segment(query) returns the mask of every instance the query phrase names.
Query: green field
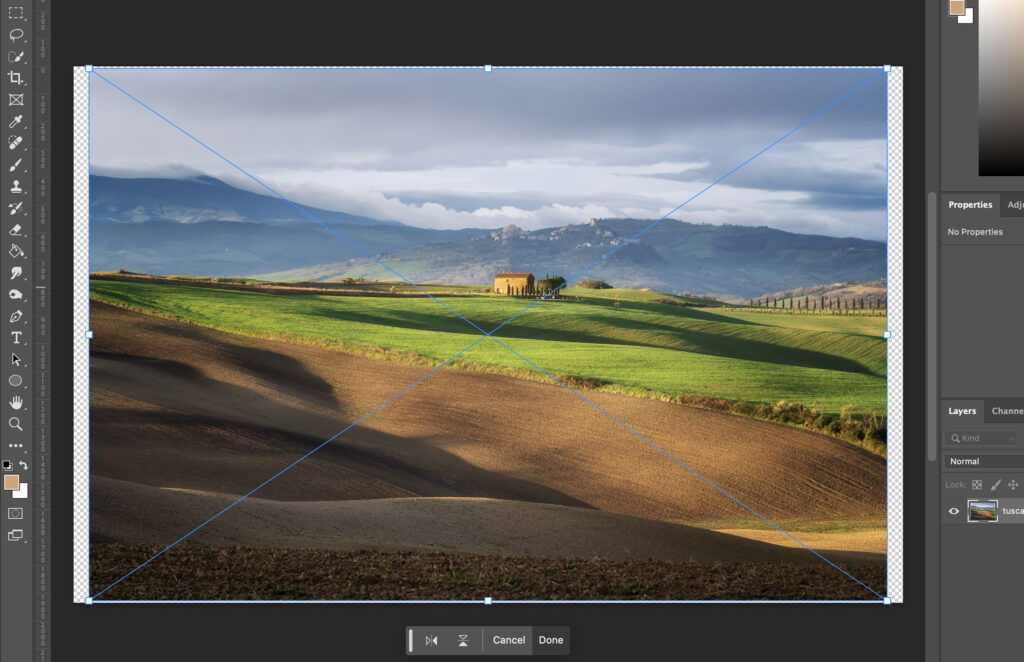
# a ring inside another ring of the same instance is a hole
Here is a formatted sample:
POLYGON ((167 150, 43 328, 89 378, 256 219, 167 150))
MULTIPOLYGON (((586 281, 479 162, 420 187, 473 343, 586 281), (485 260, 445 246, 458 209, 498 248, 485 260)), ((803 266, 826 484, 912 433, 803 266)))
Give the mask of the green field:
POLYGON ((613 288, 609 289, 594 289, 574 287, 568 287, 561 289, 559 294, 570 297, 577 296, 589 298, 610 299, 624 301, 666 303, 671 303, 683 305, 716 306, 724 306, 725 304, 713 300, 675 295, 654 291, 613 288))
MULTIPOLYGON (((604 390, 659 396, 698 395, 737 401, 772 404, 784 400, 835 412, 852 405, 858 412, 885 411, 885 347, 882 318, 809 317, 780 314, 729 312, 639 301, 624 302, 594 297, 580 301, 543 301, 500 330, 498 337, 550 373, 600 381, 604 390)), ((375 347, 388 350, 401 359, 445 360, 474 341, 481 333, 434 301, 424 298, 297 295, 279 295, 150 283, 91 280, 92 297, 118 306, 176 318, 228 332, 338 346, 364 352, 375 347)), ((440 299, 484 329, 489 331, 528 305, 531 301, 501 296, 465 296, 440 299)), ((492 340, 485 340, 460 356, 462 367, 489 367, 501 372, 532 370, 522 360, 492 340)))

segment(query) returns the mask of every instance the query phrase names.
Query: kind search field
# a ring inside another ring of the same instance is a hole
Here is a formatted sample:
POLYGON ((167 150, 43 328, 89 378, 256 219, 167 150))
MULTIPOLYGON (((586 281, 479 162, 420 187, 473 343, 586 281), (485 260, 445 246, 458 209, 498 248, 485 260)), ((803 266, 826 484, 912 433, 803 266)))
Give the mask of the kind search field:
POLYGON ((945 430, 943 434, 943 442, 946 447, 993 445, 1011 445, 1016 444, 1017 434, 1012 430, 972 430, 968 431, 952 430, 945 430))

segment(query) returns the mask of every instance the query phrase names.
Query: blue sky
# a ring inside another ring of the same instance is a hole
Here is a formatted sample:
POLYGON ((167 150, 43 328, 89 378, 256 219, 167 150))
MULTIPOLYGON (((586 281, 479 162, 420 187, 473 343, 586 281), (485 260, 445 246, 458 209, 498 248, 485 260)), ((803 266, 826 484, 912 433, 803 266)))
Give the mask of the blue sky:
MULTIPOLYGON (((104 70, 104 75, 218 151, 297 202, 425 227, 500 227, 511 223, 531 229, 608 217, 654 218, 663 214, 872 75, 870 70, 778 70, 750 69, 654 70, 498 70, 488 74, 480 70, 104 70)), ((881 76, 673 216, 686 221, 768 226, 799 232, 878 239, 885 236, 885 79, 881 76)), ((92 77, 92 160, 95 173, 128 176, 209 174, 254 191, 257 185, 100 79, 92 77)))

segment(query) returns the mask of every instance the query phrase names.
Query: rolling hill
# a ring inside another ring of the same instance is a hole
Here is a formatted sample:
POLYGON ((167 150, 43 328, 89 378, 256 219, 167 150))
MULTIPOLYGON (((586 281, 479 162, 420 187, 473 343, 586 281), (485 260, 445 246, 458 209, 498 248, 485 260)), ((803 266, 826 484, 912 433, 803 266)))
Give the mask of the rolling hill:
MULTIPOLYGON (((90 313, 90 579, 105 598, 377 597, 410 592, 405 577, 425 578, 415 593, 428 598, 491 594, 515 585, 524 597, 823 598, 856 598, 884 589, 885 460, 851 444, 809 430, 597 389, 585 391, 599 412, 559 386, 499 374, 514 357, 488 342, 461 368, 426 375, 432 357, 471 341, 476 332, 427 298, 280 294, 213 289, 178 284, 93 280, 90 313), (852 581, 776 529, 750 527, 752 515, 743 502, 859 577, 852 581), (188 531, 195 534, 123 582, 117 580, 188 531), (685 465, 674 463, 601 413, 628 423, 685 465), (373 357, 372 346, 386 344, 405 361, 380 361, 373 357), (801 531, 802 523, 851 531, 801 531), (257 485, 260 492, 225 511, 257 485), (197 529, 214 511, 226 514, 197 529), (699 475, 735 496, 734 502, 699 475)), ((615 301, 598 297, 543 303, 509 327, 504 339, 547 367, 611 376, 610 387, 629 379, 702 389, 739 388, 774 396, 810 379, 818 392, 844 397, 884 393, 883 343, 866 333, 843 331, 845 322, 880 323, 880 318, 818 318, 811 327, 799 316, 689 307, 641 299, 615 301)), ((446 299, 488 328, 527 302, 494 294, 446 299)))
MULTIPOLYGON (((647 301, 627 301, 593 297, 575 301, 547 301, 535 306, 499 332, 503 340, 550 372, 614 391, 662 397, 693 395, 773 405, 783 399, 835 413, 849 405, 861 411, 885 411, 885 342, 881 336, 884 318, 852 318, 855 330, 848 333, 846 317, 810 320, 800 316, 720 311, 647 301)), ((331 346, 370 355, 428 364, 443 361, 473 341, 481 332, 428 298, 277 294, 204 288, 159 283, 92 280, 92 298, 122 307, 236 333, 331 346)), ((466 296, 441 299, 481 328, 491 330, 526 307, 531 302, 505 296, 466 296)), ((459 358, 458 365, 543 379, 523 361, 493 341, 476 345, 459 358)))

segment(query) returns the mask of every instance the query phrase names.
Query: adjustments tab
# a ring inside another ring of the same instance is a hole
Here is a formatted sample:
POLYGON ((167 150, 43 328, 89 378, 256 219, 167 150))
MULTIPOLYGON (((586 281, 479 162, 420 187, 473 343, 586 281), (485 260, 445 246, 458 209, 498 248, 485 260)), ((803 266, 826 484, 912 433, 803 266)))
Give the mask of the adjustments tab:
POLYGON ((1000 215, 1003 217, 1024 217, 1024 193, 1005 193, 1000 195, 1000 215))

